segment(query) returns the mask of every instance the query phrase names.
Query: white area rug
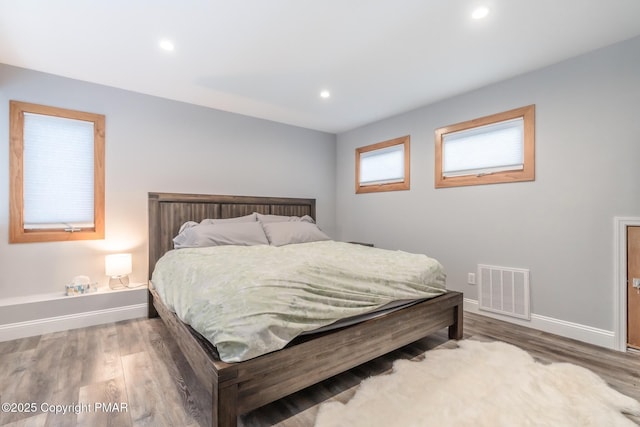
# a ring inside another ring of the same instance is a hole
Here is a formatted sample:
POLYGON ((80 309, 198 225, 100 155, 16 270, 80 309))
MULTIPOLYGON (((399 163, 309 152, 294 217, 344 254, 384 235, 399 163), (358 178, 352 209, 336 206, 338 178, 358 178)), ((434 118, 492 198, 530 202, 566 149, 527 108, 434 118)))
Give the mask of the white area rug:
POLYGON ((353 398, 345 404, 338 402, 328 402, 321 405, 316 421, 316 427, 433 426, 442 427, 479 426, 496 427, 539 426, 562 427, 603 427, 636 426, 622 411, 640 417, 640 403, 608 387, 602 379, 587 369, 569 363, 557 363, 546 365, 537 362, 526 352, 514 346, 500 342, 484 342, 462 340, 457 349, 441 349, 428 351, 423 361, 398 360, 394 363, 393 373, 370 378, 362 382, 353 398))

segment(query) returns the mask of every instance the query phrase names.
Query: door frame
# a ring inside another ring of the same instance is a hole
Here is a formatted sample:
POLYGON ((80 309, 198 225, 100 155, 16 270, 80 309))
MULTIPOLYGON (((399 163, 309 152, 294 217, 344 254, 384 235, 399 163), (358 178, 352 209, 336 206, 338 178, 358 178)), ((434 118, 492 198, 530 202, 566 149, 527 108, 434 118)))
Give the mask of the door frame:
POLYGON ((616 350, 627 352, 627 255, 627 227, 634 226, 640 226, 640 217, 614 217, 615 228, 614 235, 615 239, 614 272, 615 276, 614 297, 614 330, 616 350))

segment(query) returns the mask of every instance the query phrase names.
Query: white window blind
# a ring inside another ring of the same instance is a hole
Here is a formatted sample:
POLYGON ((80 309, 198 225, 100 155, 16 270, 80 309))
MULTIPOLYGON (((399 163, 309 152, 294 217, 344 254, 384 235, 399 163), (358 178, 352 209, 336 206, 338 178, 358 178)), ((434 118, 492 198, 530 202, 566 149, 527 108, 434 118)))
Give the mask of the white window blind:
POLYGON ((443 136, 443 177, 470 175, 481 175, 510 170, 522 170, 524 166, 524 119, 520 118, 508 120, 457 132, 453 132, 443 136))
POLYGON ((24 113, 24 155, 23 159, 24 181, 24 229, 73 229, 94 227, 94 122, 30 113, 24 113))
POLYGON ((404 144, 399 144, 393 146, 361 153, 360 156, 360 178, 359 176, 360 185, 375 185, 388 183, 401 182, 404 180, 404 144))

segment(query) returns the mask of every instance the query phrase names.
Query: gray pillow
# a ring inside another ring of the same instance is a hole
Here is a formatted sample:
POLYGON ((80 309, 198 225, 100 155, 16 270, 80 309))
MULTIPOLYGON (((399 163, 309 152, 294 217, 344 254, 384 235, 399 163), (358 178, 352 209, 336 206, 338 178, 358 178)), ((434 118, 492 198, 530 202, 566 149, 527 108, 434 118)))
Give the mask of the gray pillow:
POLYGON ((257 221, 257 217, 256 213, 252 213, 247 215, 238 217, 227 218, 217 219, 205 219, 200 222, 201 225, 213 224, 232 223, 236 223, 253 222, 257 221))
POLYGON ((215 224, 228 223, 249 222, 253 222, 257 221, 256 212, 248 215, 237 217, 217 219, 203 219, 200 223, 193 221, 188 221, 182 224, 179 230, 179 234, 186 230, 186 229, 194 227, 198 225, 215 224))
POLYGON ((294 216, 272 215, 268 215, 257 213, 255 213, 258 221, 263 223, 284 222, 304 222, 315 223, 314 219, 310 215, 305 215, 302 217, 294 216))
POLYGON ((194 221, 186 221, 188 222, 183 223, 180 228, 178 234, 180 234, 184 231, 192 227, 199 225, 200 224, 194 221))
POLYGON ((268 245, 269 243, 260 222, 225 222, 227 223, 205 224, 197 225, 186 229, 173 239, 175 249, 186 248, 228 245, 239 245, 243 246, 260 245, 268 245))
POLYGON ((303 243, 318 241, 330 240, 330 237, 320 230, 316 224, 311 223, 304 221, 294 221, 290 222, 271 222, 263 223, 262 226, 270 244, 274 246, 280 246, 288 244, 303 243))

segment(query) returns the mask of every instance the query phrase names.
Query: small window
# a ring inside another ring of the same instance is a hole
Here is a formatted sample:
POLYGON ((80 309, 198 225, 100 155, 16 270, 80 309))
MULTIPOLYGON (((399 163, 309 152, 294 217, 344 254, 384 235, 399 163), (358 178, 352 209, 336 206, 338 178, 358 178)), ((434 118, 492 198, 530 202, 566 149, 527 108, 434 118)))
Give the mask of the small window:
POLYGON ((104 116, 94 114, 20 102, 10 101, 10 156, 11 182, 9 239, 11 243, 98 239, 104 239, 104 116))
POLYGON ((437 129, 435 133, 436 160, 435 171, 435 188, 525 181, 534 181, 534 154, 535 148, 534 125, 535 106, 531 105, 517 109, 437 129))
POLYGON ((410 189, 410 136, 406 136, 374 144, 356 149, 356 193, 363 193, 405 190, 410 189))

